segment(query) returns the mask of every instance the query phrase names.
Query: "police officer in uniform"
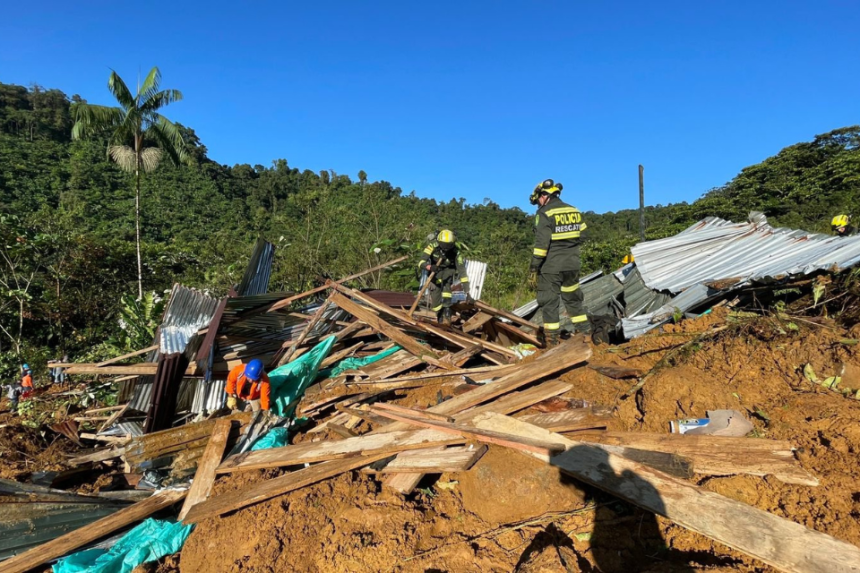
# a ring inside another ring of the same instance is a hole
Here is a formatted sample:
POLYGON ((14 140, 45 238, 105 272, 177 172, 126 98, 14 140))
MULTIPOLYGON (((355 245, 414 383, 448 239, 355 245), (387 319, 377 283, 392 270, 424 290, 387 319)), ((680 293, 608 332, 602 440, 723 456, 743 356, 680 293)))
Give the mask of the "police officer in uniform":
POLYGON ((578 209, 563 202, 560 197, 563 186, 550 178, 535 186, 530 198, 531 204, 539 206, 535 221, 535 243, 530 267, 529 284, 537 290, 537 301, 542 313, 547 346, 558 345, 560 328, 559 297, 563 301, 571 321, 577 332, 589 332, 588 319, 584 310, 582 293, 579 287, 580 268, 580 235, 587 228, 578 209))
POLYGON ((424 250, 418 268, 419 272, 425 270, 429 273, 435 273, 433 280, 428 288, 430 294, 432 308, 437 314, 437 319, 440 324, 451 325, 453 296, 451 287, 458 276, 464 292, 469 300, 469 280, 466 270, 464 257, 457 247, 455 234, 451 230, 445 229, 438 233, 435 240, 431 241, 424 250))

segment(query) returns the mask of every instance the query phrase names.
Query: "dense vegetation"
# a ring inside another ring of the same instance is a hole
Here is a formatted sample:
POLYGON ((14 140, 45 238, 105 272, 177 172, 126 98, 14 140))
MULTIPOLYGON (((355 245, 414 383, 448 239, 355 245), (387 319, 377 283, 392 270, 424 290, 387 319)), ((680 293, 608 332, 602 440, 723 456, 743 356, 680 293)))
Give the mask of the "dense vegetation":
MULTIPOLYGON (((416 254, 427 235, 442 226, 453 227, 474 257, 490 263, 484 298, 507 307, 533 297, 524 286, 532 239, 530 214, 491 203, 467 205, 463 199, 443 202, 407 194, 387 181, 371 181, 360 171, 357 181, 332 171, 315 172, 293 168, 282 158, 270 165, 221 165, 207 158, 207 149, 190 128, 179 126, 190 152, 191 165, 162 165, 141 182, 144 287, 159 294, 177 281, 221 295, 239 280, 255 240, 262 235, 278 248, 271 290, 302 290, 323 276, 341 277, 410 251, 416 254)), ((105 140, 72 141, 69 105, 82 99, 59 91, 0 84, 0 377, 9 376, 19 360, 41 363, 66 351, 74 358, 94 351, 103 356, 127 346, 127 333, 119 331, 117 317, 136 292, 133 176, 108 161, 105 140)), ((647 208, 648 238, 667 236, 710 214, 742 221, 750 209, 763 210, 773 222, 825 232, 832 213, 850 210, 860 196, 860 126, 837 130, 782 150, 779 154, 742 171, 734 180, 691 203, 647 208)), ((588 213, 589 237, 582 251, 585 270, 614 268, 638 236, 638 212, 629 210, 599 215, 588 213)), ((414 279, 411 269, 372 277, 370 286, 406 289, 414 279)))

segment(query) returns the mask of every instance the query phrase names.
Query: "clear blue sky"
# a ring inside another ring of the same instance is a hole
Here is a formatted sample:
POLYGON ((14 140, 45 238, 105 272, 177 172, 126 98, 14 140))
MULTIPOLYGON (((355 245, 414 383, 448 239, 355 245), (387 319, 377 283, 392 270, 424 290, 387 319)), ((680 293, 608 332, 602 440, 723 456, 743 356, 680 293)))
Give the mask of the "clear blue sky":
POLYGON ((783 147, 838 127, 860 123, 860 2, 817 0, 625 2, 548 1, 440 2, 165 2, 160 4, 50 1, 7 4, 0 25, 0 82, 52 86, 95 103, 110 103, 105 84, 111 67, 132 84, 139 68, 161 67, 164 86, 183 90, 186 100, 168 108, 166 115, 195 129, 217 162, 268 165, 278 157, 301 169, 331 169, 354 178, 359 170, 423 196, 481 202, 486 198, 530 211, 526 196, 536 182, 549 176, 565 183, 565 198, 584 210, 615 210, 637 206, 637 164, 646 166, 646 202, 653 204, 691 200, 783 147))

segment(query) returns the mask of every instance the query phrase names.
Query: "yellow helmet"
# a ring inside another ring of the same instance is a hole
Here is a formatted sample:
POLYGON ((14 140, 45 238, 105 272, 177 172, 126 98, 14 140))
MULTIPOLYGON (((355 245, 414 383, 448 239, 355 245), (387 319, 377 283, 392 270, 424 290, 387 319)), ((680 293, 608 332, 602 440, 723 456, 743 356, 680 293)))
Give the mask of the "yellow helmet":
POLYGON ((536 185, 530 196, 530 202, 532 205, 536 205, 541 194, 545 193, 548 194, 559 194, 563 188, 562 183, 556 183, 551 179, 546 179, 536 185))
POLYGON ((849 216, 843 214, 834 216, 831 222, 831 226, 835 228, 848 226, 849 222, 849 216))
POLYGON ((440 247, 446 250, 453 247, 456 240, 455 235, 452 230, 444 229, 438 233, 437 238, 437 242, 439 243, 440 247))

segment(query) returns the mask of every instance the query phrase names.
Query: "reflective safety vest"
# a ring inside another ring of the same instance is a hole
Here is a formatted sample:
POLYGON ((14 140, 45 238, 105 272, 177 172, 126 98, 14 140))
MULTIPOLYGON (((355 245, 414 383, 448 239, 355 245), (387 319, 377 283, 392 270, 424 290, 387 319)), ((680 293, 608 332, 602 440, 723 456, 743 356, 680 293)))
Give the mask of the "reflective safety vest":
POLYGON ((539 270, 543 273, 556 273, 580 269, 580 240, 581 234, 587 227, 579 210, 565 203, 559 197, 553 197, 547 204, 539 209, 535 218, 535 241, 530 269, 539 270))

